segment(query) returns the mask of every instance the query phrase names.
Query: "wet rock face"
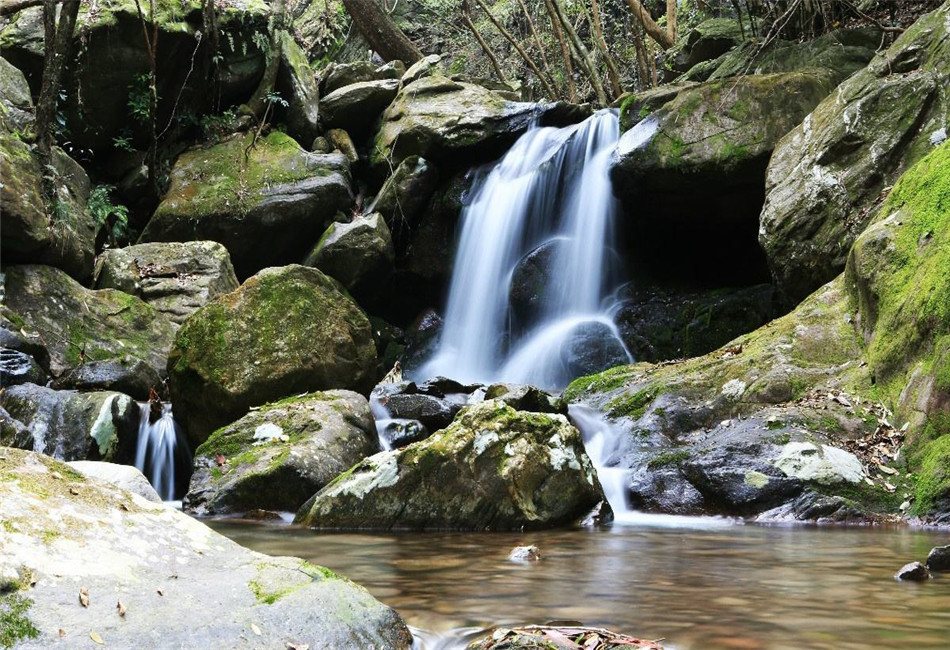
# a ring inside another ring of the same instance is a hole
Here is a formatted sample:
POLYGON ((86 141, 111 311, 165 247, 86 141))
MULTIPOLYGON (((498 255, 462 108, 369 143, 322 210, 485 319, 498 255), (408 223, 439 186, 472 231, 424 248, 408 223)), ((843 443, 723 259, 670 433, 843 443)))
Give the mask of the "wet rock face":
POLYGON ((216 299, 194 313, 178 331, 169 356, 169 381, 176 417, 182 421, 195 448, 216 429, 243 416, 253 406, 311 391, 344 388, 367 394, 375 381, 376 355, 370 323, 358 306, 341 291, 338 284, 316 269, 298 265, 266 269, 246 281, 238 290, 216 299))
POLYGON ((96 620, 95 631, 104 641, 117 647, 139 647, 161 629, 161 645, 193 648, 220 645, 234 647, 253 637, 261 647, 301 646, 343 648, 352 646, 354 641, 373 647, 409 650, 413 637, 398 614, 376 600, 364 589, 322 567, 289 557, 274 558, 250 551, 220 535, 193 518, 102 481, 88 479, 68 465, 37 454, 5 449, 0 459, 0 518, 4 523, 3 551, 0 562, 4 577, 8 567, 29 569, 37 580, 20 594, 34 603, 28 614, 41 635, 20 645, 27 648, 47 648, 62 643, 61 629, 74 641, 88 638, 90 616, 96 620), (157 557, 178 558, 185 564, 173 573, 157 557), (82 607, 76 600, 81 587, 88 593, 88 607, 82 607), (117 615, 116 590, 128 616, 117 615), (189 625, 168 626, 168 622, 188 619, 189 625))
POLYGON ((239 420, 216 431, 195 452, 194 472, 183 504, 186 511, 204 515, 261 509, 295 511, 313 494, 351 466, 379 450, 375 428, 366 398, 349 391, 328 391, 289 398, 253 411, 239 420))
POLYGON ((563 416, 521 412, 492 400, 463 409, 451 426, 425 440, 396 451, 380 453, 361 462, 318 493, 299 510, 295 522, 314 527, 335 528, 354 527, 384 529, 400 528, 425 529, 501 530, 548 527, 580 520, 605 499, 578 432, 563 416))
POLYGON ((48 379, 47 375, 35 360, 29 355, 19 351, 6 348, 0 348, 0 385, 7 387, 18 384, 27 383, 45 385, 48 379))

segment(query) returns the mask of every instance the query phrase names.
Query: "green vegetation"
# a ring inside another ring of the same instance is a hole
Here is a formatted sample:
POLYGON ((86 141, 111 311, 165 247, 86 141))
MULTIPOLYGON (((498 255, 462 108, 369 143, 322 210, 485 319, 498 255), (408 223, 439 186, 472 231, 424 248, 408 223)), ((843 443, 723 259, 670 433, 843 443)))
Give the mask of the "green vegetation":
POLYGON ((631 395, 623 395, 616 398, 607 404, 607 414, 611 417, 628 417, 633 419, 637 419, 643 416, 650 405, 661 394, 662 390, 654 385, 651 385, 637 391, 631 395))
POLYGON ((34 601, 18 593, 0 596, 0 645, 4 648, 11 648, 23 640, 39 638, 39 631, 28 616, 29 611, 33 605, 34 601))
POLYGON ((654 457, 648 461, 647 466, 650 469, 657 469, 670 466, 678 466, 690 458, 691 452, 685 448, 671 451, 664 452, 654 457))
POLYGON ((98 228, 105 228, 113 245, 126 238, 128 227, 128 210, 126 206, 112 202, 111 193, 115 188, 112 184, 100 184, 93 188, 89 195, 87 206, 95 221, 98 228))

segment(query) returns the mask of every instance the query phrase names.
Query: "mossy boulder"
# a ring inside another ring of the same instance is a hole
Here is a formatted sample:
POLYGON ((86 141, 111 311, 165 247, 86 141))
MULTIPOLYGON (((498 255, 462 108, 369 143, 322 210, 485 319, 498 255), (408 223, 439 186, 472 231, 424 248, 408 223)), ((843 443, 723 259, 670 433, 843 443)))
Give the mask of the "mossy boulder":
POLYGON ((212 431, 243 416, 252 407, 300 393, 338 388, 351 389, 367 394, 374 384, 376 356, 369 319, 335 282, 317 269, 296 265, 266 269, 246 281, 238 290, 220 297, 195 312, 178 331, 168 359, 168 373, 176 417, 184 423, 187 434, 195 446, 205 441, 212 431))
POLYGON ((945 135, 950 118, 950 101, 945 90, 950 82, 950 4, 946 3, 941 8, 924 16, 905 31, 886 52, 843 83, 802 122, 779 142, 769 164, 766 187, 767 195, 761 218, 759 240, 765 252, 776 284, 791 305, 843 271, 851 245, 872 220, 876 206, 901 173, 928 154, 945 135))
POLYGON ((400 254, 404 253, 409 246, 409 242, 415 233, 418 225, 428 216, 427 205, 435 190, 439 180, 439 173, 435 166, 420 156, 410 156, 401 162, 392 174, 388 177, 368 208, 368 212, 380 212, 394 237, 396 247, 400 254))
POLYGON ((52 170, 44 170, 30 146, 16 136, 0 130, 0 178, 4 179, 0 187, 0 228, 3 232, 0 249, 5 264, 16 263, 41 263, 59 267, 81 282, 87 280, 92 273, 97 227, 86 206, 90 189, 88 177, 81 167, 58 148, 54 149, 52 170), (51 175, 55 195, 49 205, 44 199, 44 175, 51 175))
POLYGON ((867 344, 867 359, 880 390, 895 407, 897 416, 909 424, 911 437, 911 464, 922 471, 915 510, 924 515, 939 507, 950 513, 950 480, 939 479, 940 468, 947 465, 946 441, 950 432, 950 174, 950 143, 944 143, 902 175, 879 210, 873 224, 858 238, 848 259, 846 277, 858 314, 857 324, 867 344))
MULTIPOLYGON (((201 0, 155 0, 153 24, 157 33, 157 82, 159 130, 175 118, 198 117, 210 110, 216 100, 225 107, 250 95, 264 72, 265 56, 254 34, 266 32, 270 9, 264 0, 226 0, 215 4, 219 48, 213 53, 208 51, 212 40, 203 25, 201 0), (203 63, 215 55, 219 86, 212 92, 203 63)), ((67 66, 64 88, 66 100, 61 107, 72 143, 99 156, 114 150, 114 137, 130 137, 142 150, 149 144, 145 118, 130 117, 130 104, 146 96, 147 89, 142 80, 150 71, 148 53, 135 0, 105 0, 96 4, 81 3, 76 32, 82 35, 83 45, 67 66)), ((0 53, 25 73, 35 96, 39 94, 42 73, 44 37, 41 8, 32 8, 16 13, 0 33, 0 53)), ((149 6, 141 5, 148 16, 149 6)))
POLYGON ((309 266, 314 266, 341 283, 360 302, 371 301, 386 289, 386 284, 392 271, 395 254, 391 235, 388 227, 379 212, 353 218, 352 222, 331 224, 305 262, 309 266))
POLYGON ((535 104, 511 102, 495 92, 475 84, 452 81, 439 73, 405 84, 382 116, 382 122, 371 147, 370 162, 379 174, 387 173, 409 156, 418 155, 444 166, 457 168, 498 156, 537 119, 571 122, 584 118, 579 113, 559 104, 535 104))
POLYGON ((23 131, 31 127, 34 120, 34 109, 29 86, 22 72, 4 59, 0 57, 0 129, 11 133, 15 131, 23 131))
POLYGON ((171 187, 144 230, 139 243, 202 240, 218 241, 227 248, 238 277, 245 278, 266 267, 299 262, 339 211, 348 211, 353 202, 348 164, 341 154, 313 154, 305 151, 288 135, 275 131, 257 140, 252 133, 236 135, 220 143, 193 148, 180 155, 171 171, 171 187))
POLYGON ((308 62, 307 56, 290 33, 285 31, 281 35, 281 59, 275 88, 288 105, 284 110, 279 110, 278 114, 286 122, 288 131, 299 143, 308 147, 319 134, 320 130, 319 120, 320 98, 316 77, 308 62))
POLYGON ((74 643, 89 643, 90 630, 114 647, 141 647, 144 639, 168 647, 236 647, 253 638, 255 646, 275 648, 289 645, 331 648, 362 646, 409 650, 413 637, 399 615, 373 598, 366 590, 324 568, 290 557, 271 557, 245 549, 191 517, 102 481, 86 478, 70 466, 36 454, 3 448, 0 452, 0 562, 4 567, 25 568, 33 577, 19 594, 30 603, 23 613, 39 633, 36 639, 23 641, 16 647, 47 648, 63 643, 63 635, 74 643), (88 607, 81 606, 77 600, 81 587, 88 593, 88 607), (169 625, 169 621, 188 621, 187 625, 169 625), (126 615, 117 614, 117 599, 126 615))
POLYGON ((178 326, 192 313, 212 299, 236 289, 239 285, 227 251, 223 245, 210 241, 151 243, 106 250, 99 256, 95 267, 94 284, 97 289, 111 288, 138 296, 178 326))
POLYGON ((11 438, 0 440, 0 445, 35 451, 64 461, 85 460, 113 460, 119 450, 134 449, 140 414, 138 406, 131 397, 120 393, 102 391, 86 393, 74 391, 59 391, 31 384, 22 384, 0 390, 0 404, 13 418, 26 425, 26 430, 11 438))
POLYGON ((362 461, 332 482, 299 509, 295 522, 308 526, 324 528, 515 530, 551 527, 580 521, 599 504, 608 509, 592 463, 585 453, 580 435, 564 416, 516 411, 500 402, 488 401, 464 409, 450 426, 427 439, 395 451, 380 453, 362 461))
POLYGON ((90 361, 110 361, 130 368, 137 361, 144 362, 160 375, 164 377, 167 354, 173 340, 174 330, 166 318, 137 297, 113 289, 93 290, 86 289, 62 271, 49 266, 24 265, 6 267, 6 305, 18 315, 27 327, 38 332, 45 342, 50 355, 50 373, 57 377, 90 361))
POLYGON ((674 72, 683 73, 704 62, 716 59, 741 43, 744 39, 745 35, 739 21, 733 18, 713 18, 702 21, 694 27, 666 54, 674 72))
POLYGON ((371 132, 379 117, 396 96, 401 84, 396 79, 359 82, 341 87, 324 97, 321 106, 321 121, 328 128, 343 128, 358 138, 363 138, 371 132))
POLYGON ((350 391, 326 391, 288 398, 256 409, 239 420, 216 431, 195 452, 195 468, 184 504, 185 510, 201 515, 262 509, 286 511, 295 511, 312 495, 354 464, 380 450, 375 425, 367 399, 350 391))

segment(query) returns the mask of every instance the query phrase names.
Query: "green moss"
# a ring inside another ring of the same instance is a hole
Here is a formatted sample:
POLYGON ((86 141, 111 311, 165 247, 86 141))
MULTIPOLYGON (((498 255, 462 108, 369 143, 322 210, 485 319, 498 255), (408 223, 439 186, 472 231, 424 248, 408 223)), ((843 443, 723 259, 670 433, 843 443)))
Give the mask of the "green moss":
POLYGON ((930 513, 939 502, 945 502, 950 496, 950 435, 942 435, 925 446, 920 454, 920 463, 916 493, 916 498, 913 509, 914 514, 922 515, 930 513))
POLYGON ((30 619, 28 615, 34 601, 18 593, 0 596, 0 645, 4 648, 11 648, 23 640, 39 638, 39 631, 30 619))
POLYGON ((577 401, 584 393, 599 393, 611 391, 625 385, 635 373, 631 366, 619 366, 601 372, 576 379, 563 391, 563 399, 569 403, 577 401))
POLYGON ((654 385, 651 385, 637 391, 631 395, 623 395, 612 400, 607 405, 607 414, 611 417, 628 417, 633 419, 637 419, 643 416, 647 409, 661 393, 662 389, 654 385))
MULTIPOLYGON (((809 487, 816 492, 830 496, 842 497, 853 504, 859 509, 881 514, 895 514, 900 512, 900 506, 904 499, 900 490, 889 492, 881 486, 876 484, 872 486, 862 481, 856 484, 848 483, 837 483, 833 485, 826 485, 818 483, 808 483, 809 487)), ((892 477, 891 482, 898 481, 892 477)))
POLYGON ((648 461, 647 466, 650 469, 656 469, 671 466, 679 466, 691 457, 691 451, 684 449, 680 449, 659 454, 648 461))

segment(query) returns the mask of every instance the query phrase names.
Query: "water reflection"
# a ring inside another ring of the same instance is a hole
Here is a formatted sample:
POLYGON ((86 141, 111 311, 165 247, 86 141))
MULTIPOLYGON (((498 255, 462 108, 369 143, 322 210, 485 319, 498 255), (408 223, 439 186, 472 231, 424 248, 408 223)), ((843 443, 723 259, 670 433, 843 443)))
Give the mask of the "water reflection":
POLYGON ((947 533, 902 529, 793 528, 746 526, 707 530, 655 527, 615 526, 606 530, 557 531, 522 534, 397 533, 376 535, 315 533, 311 531, 218 521, 213 527, 247 547, 270 554, 299 556, 337 571, 366 586, 376 597, 397 609, 420 633, 425 649, 463 647, 474 631, 492 626, 544 622, 551 619, 574 620, 650 638, 665 638, 668 648, 810 648, 859 649, 897 644, 919 648, 950 648, 950 574, 925 584, 896 583, 891 576, 906 561, 924 558, 933 545, 950 543, 947 533), (540 547, 545 559, 533 564, 514 564, 505 558, 513 545, 534 544, 540 547))

